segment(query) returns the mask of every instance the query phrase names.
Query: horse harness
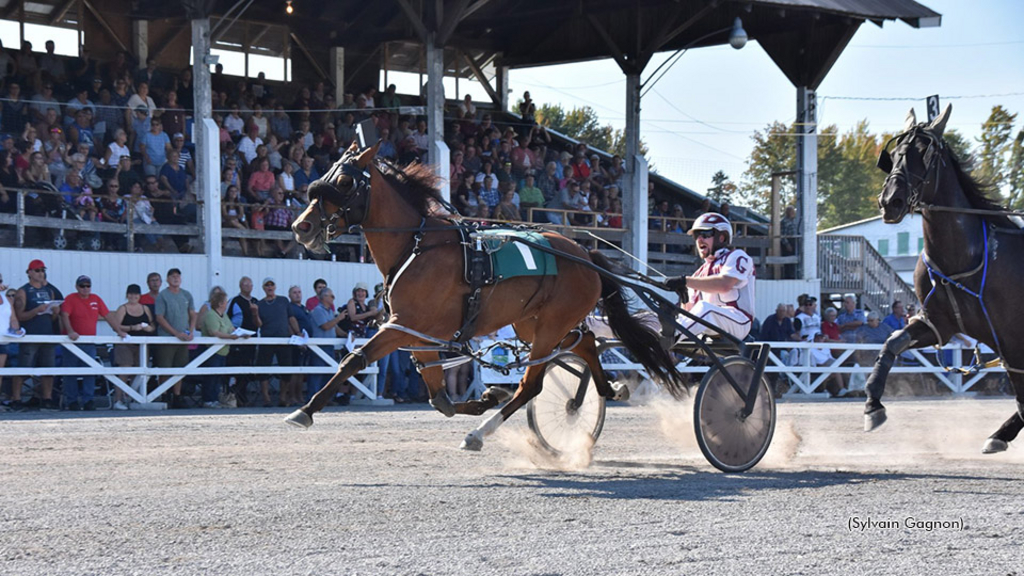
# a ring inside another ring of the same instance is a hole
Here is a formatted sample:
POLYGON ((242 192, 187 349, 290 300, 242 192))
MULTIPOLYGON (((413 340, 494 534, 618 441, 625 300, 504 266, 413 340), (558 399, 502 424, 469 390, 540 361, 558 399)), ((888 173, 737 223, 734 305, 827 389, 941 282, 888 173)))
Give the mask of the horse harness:
MULTIPOLYGON (((877 166, 890 175, 886 178, 903 179, 910 190, 907 200, 907 211, 912 211, 920 205, 923 189, 930 182, 934 173, 933 195, 938 190, 941 174, 940 165, 945 166, 943 155, 945 144, 941 138, 920 124, 891 138, 880 151, 877 166), (888 148, 894 141, 900 146, 900 142, 905 136, 909 136, 901 146, 910 146, 918 134, 930 141, 924 153, 925 171, 924 176, 917 176, 907 171, 906 154, 901 155, 900 161, 894 164, 888 148), (911 182, 912 176, 917 182, 911 182)), ((1013 368, 1007 363, 1001 348, 1001 344, 984 301, 984 294, 987 278, 989 260, 996 260, 999 240, 994 237, 990 245, 988 224, 984 222, 982 228, 984 246, 982 260, 976 267, 968 271, 946 275, 922 250, 922 259, 933 286, 923 301, 919 317, 935 334, 938 347, 943 340, 936 326, 927 318, 927 305, 939 286, 943 287, 953 312, 960 333, 967 333, 960 307, 957 302, 955 288, 977 299, 988 325, 997 353, 1004 369, 1009 372, 1024 373, 1024 369, 1013 368), (964 285, 963 281, 981 272, 980 289, 976 292, 964 285)), ((944 211, 961 211, 960 209, 926 205, 925 209, 938 209, 944 211)), ((975 351, 976 360, 972 369, 981 367, 977 347, 975 351)), ((1001 231, 993 226, 993 232, 1001 231)), ((963 210, 973 212, 978 210, 963 210)))

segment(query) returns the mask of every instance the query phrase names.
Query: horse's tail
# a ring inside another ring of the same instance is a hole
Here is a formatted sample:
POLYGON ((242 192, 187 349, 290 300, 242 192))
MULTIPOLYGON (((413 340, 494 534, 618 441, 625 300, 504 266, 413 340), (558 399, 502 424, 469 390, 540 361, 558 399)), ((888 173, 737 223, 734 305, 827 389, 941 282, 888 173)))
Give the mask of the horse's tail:
MULTIPOLYGON (((607 323, 615 335, 646 369, 651 376, 667 388, 677 399, 686 396, 680 373, 676 370, 675 363, 671 355, 661 344, 659 334, 644 324, 636 317, 630 314, 627 301, 621 284, 613 278, 602 274, 600 307, 607 318, 607 323)), ((612 263, 600 252, 594 250, 589 253, 592 260, 597 266, 612 272, 612 263)))

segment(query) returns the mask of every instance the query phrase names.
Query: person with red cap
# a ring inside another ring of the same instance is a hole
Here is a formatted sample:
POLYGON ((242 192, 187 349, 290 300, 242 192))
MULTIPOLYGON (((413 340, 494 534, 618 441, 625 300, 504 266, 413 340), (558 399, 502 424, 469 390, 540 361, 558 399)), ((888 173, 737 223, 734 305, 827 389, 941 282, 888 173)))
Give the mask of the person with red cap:
MULTIPOLYGON (((82 336, 96 336, 97 320, 102 317, 122 339, 126 334, 117 322, 110 322, 110 312, 102 299, 91 291, 92 282, 89 276, 81 275, 76 280, 76 294, 71 295, 62 303, 60 315, 64 331, 71 340, 76 341, 82 336)), ((63 393, 65 409, 71 411, 83 410, 88 411, 95 410, 95 375, 81 375, 82 384, 80 394, 78 384, 79 375, 64 375, 63 380, 63 393)), ((86 367, 85 363, 69 350, 62 355, 62 364, 64 368, 86 367)), ((96 345, 89 343, 78 343, 78 348, 88 356, 95 359, 96 355, 96 345)))
MULTIPOLYGON (((27 335, 52 335, 60 333, 57 313, 63 297, 61 291, 47 282, 46 267, 42 260, 36 259, 29 263, 27 271, 29 281, 19 289, 15 297, 14 308, 17 318, 27 335)), ((33 367, 48 368, 55 366, 55 344, 21 343, 19 347, 19 366, 29 368, 33 367)), ((36 394, 39 409, 50 411, 59 410, 59 403, 52 398, 53 376, 41 376, 36 394)), ((11 399, 12 408, 16 410, 29 407, 21 401, 21 391, 24 378, 16 375, 13 379, 11 399)))

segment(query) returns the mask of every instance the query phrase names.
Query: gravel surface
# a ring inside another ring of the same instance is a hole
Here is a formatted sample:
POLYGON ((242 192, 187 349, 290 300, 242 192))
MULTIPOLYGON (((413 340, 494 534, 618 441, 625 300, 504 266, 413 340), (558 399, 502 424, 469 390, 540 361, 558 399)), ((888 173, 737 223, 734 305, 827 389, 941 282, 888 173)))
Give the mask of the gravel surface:
POLYGON ((381 409, 331 408, 306 432, 283 425, 284 410, 258 410, 0 415, 0 573, 21 575, 196 574, 236 575, 279 574, 513 575, 570 574, 1024 574, 1024 452, 1019 445, 1000 455, 980 455, 983 439, 1013 412, 1011 399, 892 401, 889 422, 878 432, 863 434, 860 402, 781 402, 775 441, 765 461, 747 474, 725 475, 708 466, 695 444, 687 407, 660 402, 645 406, 609 406, 604 432, 593 452, 554 462, 533 448, 522 412, 490 439, 481 454, 461 452, 457 444, 481 420, 462 417, 449 420, 422 405, 381 409), (963 529, 906 527, 908 519, 963 523, 963 529), (894 525, 856 528, 869 518, 894 525))

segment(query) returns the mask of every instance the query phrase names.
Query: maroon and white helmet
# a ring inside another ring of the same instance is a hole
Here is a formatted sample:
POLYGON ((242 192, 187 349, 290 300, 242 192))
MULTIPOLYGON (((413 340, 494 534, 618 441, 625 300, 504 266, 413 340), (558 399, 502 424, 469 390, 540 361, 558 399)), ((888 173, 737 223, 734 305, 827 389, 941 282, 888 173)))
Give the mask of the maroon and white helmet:
POLYGON ((696 231, 705 230, 713 230, 722 231, 727 234, 727 244, 732 242, 732 228, 728 219, 720 214, 712 212, 708 212, 699 216, 695 221, 688 233, 691 234, 696 231))

